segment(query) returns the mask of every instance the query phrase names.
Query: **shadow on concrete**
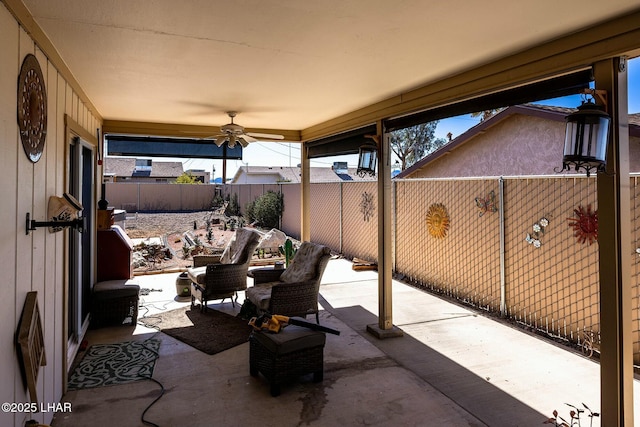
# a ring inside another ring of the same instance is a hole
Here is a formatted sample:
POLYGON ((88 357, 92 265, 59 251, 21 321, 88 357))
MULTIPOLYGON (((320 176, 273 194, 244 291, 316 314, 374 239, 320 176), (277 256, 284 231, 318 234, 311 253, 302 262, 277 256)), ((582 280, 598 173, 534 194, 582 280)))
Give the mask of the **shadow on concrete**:
POLYGON ((324 308, 353 329, 400 365, 418 376, 430 385, 488 426, 529 426, 542 424, 548 417, 508 394, 459 364, 444 356, 405 332, 403 337, 379 339, 366 331, 366 325, 378 323, 378 317, 360 306, 333 308, 320 294, 319 301, 324 308))

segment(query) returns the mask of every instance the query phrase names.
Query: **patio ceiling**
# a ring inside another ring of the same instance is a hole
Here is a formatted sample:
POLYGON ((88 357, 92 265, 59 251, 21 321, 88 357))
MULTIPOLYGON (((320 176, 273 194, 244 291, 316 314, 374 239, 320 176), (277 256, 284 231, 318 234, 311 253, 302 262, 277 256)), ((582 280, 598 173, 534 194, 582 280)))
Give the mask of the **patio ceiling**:
POLYGON ((385 0, 262 1, 158 0, 145 2, 109 0, 23 0, 35 21, 49 38, 99 114, 103 119, 186 125, 220 126, 230 121, 224 111, 238 110, 236 122, 254 131, 303 130, 402 93, 637 9, 637 0, 565 0, 467 2, 463 0, 390 2, 385 0))

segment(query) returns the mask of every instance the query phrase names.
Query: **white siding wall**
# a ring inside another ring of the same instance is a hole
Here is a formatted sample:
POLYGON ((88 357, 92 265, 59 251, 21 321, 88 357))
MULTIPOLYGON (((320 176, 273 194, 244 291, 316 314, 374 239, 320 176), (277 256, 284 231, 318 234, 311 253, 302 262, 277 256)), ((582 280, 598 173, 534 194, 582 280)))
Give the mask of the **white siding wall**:
MULTIPOLYGON (((29 397, 20 373, 15 344, 15 335, 27 291, 38 291, 38 302, 43 323, 47 365, 39 371, 37 391, 39 401, 45 403, 57 403, 62 396, 66 362, 64 325, 65 265, 66 232, 51 234, 45 229, 39 229, 27 235, 25 231, 25 217, 28 212, 36 220, 45 220, 49 195, 62 195, 66 188, 66 144, 64 118, 66 114, 93 135, 101 124, 73 91, 62 76, 13 17, 4 4, 0 2, 0 169, 3 173, 0 195, 0 279, 3 293, 0 303, 0 402, 29 402, 29 397), (45 79, 48 99, 48 128, 44 153, 37 163, 31 163, 26 156, 20 141, 16 118, 17 82, 22 60, 29 52, 37 57, 45 79)), ((26 420, 31 418, 48 425, 54 414, 29 414, 0 412, 0 426, 23 426, 26 420)))

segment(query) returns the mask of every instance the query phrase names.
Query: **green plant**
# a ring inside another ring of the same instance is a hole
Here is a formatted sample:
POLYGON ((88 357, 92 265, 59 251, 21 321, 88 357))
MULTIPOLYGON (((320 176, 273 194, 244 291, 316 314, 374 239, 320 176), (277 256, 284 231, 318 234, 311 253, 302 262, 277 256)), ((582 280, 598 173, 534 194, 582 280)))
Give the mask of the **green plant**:
POLYGON ((241 215, 238 201, 238 197, 235 193, 231 196, 227 195, 228 204, 225 213, 225 215, 230 216, 239 216, 241 215))
POLYGON ((269 191, 256 199, 253 208, 253 218, 250 218, 250 221, 255 222, 264 227, 269 228, 275 228, 279 227, 280 218, 284 209, 283 196, 280 194, 273 191, 269 191))
POLYGON ((587 417, 590 418, 590 426, 594 425, 593 424, 593 419, 600 416, 600 414, 592 411, 586 404, 582 403, 584 409, 566 403, 564 404, 572 408, 569 413, 570 417, 569 422, 560 416, 557 410, 553 410, 553 417, 550 418, 543 422, 543 424, 551 424, 558 427, 566 427, 581 426, 581 414, 585 413, 585 409, 588 413, 587 417))
POLYGON ((194 176, 188 172, 184 172, 183 174, 176 178, 176 179, 175 183, 180 184, 201 184, 201 182, 194 176))
POLYGON ((213 209, 222 207, 224 204, 224 199, 220 194, 216 194, 213 198, 211 204, 213 209))
POLYGON ((296 253, 297 249, 294 248, 293 243, 290 239, 286 239, 284 245, 280 246, 279 249, 280 253, 284 255, 285 257, 285 268, 288 268, 290 261, 296 253))
POLYGON ((184 259, 188 258, 191 254, 191 247, 185 242, 184 242, 182 247, 183 257, 184 259))
POLYGON ((255 221, 255 200, 250 202, 245 206, 245 215, 244 215, 248 221, 250 223, 255 221))

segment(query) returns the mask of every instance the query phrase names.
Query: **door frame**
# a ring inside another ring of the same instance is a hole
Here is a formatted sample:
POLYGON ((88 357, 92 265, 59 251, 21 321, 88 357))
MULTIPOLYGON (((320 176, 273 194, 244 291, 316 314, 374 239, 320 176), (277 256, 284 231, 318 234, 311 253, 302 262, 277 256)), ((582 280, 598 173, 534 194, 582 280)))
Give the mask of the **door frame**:
MULTIPOLYGON (((99 146, 98 138, 90 133, 69 116, 65 114, 64 118, 65 126, 65 141, 64 160, 65 166, 64 187, 68 192, 72 184, 71 180, 72 176, 70 156, 71 156, 71 144, 77 144, 80 149, 87 148, 91 153, 91 195, 89 201, 80 200, 83 205, 82 216, 88 212, 91 220, 86 223, 84 233, 88 233, 88 265, 89 273, 83 277, 90 277, 89 289, 92 289, 95 282, 96 256, 96 230, 95 221, 98 185, 97 186, 99 146)), ((63 361, 63 388, 66 393, 67 386, 67 376, 80 347, 89 326, 89 315, 83 317, 77 335, 70 337, 69 324, 69 311, 71 275, 76 273, 70 269, 72 265, 77 266, 81 259, 76 260, 72 263, 70 250, 73 238, 79 238, 73 234, 79 234, 74 230, 66 230, 64 238, 64 275, 63 279, 64 285, 62 334, 66 357, 63 361)), ((82 161, 82 151, 77 155, 79 160, 82 161)))

